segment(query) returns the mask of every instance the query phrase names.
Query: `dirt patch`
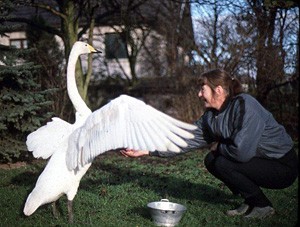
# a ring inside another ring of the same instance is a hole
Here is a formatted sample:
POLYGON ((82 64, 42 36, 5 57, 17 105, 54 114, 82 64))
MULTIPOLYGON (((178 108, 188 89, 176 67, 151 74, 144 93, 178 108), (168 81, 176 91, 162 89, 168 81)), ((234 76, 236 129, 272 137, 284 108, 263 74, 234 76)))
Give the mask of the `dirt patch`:
POLYGON ((25 166, 28 164, 25 162, 15 162, 17 163, 12 163, 0 164, 0 169, 2 169, 7 170, 20 168, 25 166))
POLYGON ((21 168, 23 167, 34 164, 38 164, 46 162, 48 160, 40 159, 36 159, 32 160, 20 161, 9 163, 0 163, 0 171, 1 169, 8 170, 21 168))

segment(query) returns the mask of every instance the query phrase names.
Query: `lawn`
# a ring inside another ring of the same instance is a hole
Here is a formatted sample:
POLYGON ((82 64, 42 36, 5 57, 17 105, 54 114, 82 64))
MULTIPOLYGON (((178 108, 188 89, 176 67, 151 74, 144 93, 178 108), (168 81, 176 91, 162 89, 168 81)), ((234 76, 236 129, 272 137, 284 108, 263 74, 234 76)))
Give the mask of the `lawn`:
POLYGON ((22 212, 25 199, 32 189, 46 162, 41 160, 30 163, 23 163, 16 168, 0 168, 0 195, 1 199, 0 214, 1 226, 76 226, 141 227, 154 226, 146 206, 150 202, 166 198, 173 202, 185 205, 187 210, 178 226, 197 227, 202 226, 223 227, 232 226, 285 226, 296 226, 298 219, 298 180, 289 188, 282 190, 264 190, 276 209, 276 214, 272 217, 262 220, 246 220, 241 217, 227 217, 223 212, 240 204, 243 200, 239 197, 233 196, 225 186, 209 174, 202 163, 207 150, 200 150, 171 158, 144 157, 136 159, 126 158, 116 152, 108 152, 97 158, 82 180, 76 197, 74 201, 74 225, 69 225, 67 221, 67 214, 66 197, 61 197, 59 205, 61 215, 57 219, 53 217, 51 205, 45 205, 41 207, 30 217, 25 217, 22 212))

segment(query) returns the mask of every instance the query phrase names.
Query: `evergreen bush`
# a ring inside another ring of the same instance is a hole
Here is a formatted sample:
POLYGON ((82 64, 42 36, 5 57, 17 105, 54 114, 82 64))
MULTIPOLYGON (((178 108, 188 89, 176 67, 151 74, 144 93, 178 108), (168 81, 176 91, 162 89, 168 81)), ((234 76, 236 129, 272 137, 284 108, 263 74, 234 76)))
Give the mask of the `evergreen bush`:
MULTIPOLYGON (((37 76, 41 67, 25 59, 35 50, 29 49, 20 49, 0 44, 0 162, 14 161, 21 157, 22 154, 27 156, 28 154, 25 144, 27 134, 40 127, 51 114, 47 109, 47 108, 51 102, 47 101, 47 95, 51 93, 51 90, 41 91, 37 76)), ((0 3, 0 35, 5 35, 5 32, 17 30, 17 26, 11 26, 7 24, 5 18, 9 16, 10 12, 13 11, 11 2, 6 0, 0 3)))

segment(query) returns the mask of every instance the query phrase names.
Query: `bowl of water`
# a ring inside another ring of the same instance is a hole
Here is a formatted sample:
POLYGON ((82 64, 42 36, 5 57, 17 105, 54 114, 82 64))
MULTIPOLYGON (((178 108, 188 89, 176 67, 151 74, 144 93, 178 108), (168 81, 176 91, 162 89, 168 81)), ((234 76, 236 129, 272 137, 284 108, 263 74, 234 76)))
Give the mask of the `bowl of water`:
POLYGON ((165 226, 170 227, 174 226, 178 224, 182 218, 183 215, 187 209, 185 206, 180 204, 171 202, 167 199, 161 199, 160 201, 147 203, 147 206, 150 211, 150 213, 154 223, 158 226, 165 226))

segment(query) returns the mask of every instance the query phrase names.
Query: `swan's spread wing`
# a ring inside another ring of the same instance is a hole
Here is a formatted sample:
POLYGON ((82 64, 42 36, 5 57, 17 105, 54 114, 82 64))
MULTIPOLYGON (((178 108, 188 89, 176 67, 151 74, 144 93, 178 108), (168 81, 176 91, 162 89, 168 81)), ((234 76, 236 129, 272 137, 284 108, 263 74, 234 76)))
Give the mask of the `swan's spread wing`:
POLYGON ((188 146, 183 138, 193 138, 193 134, 188 131, 197 128, 193 125, 182 122, 171 117, 159 111, 139 100, 122 94, 120 97, 115 99, 100 109, 91 114, 83 126, 75 131, 70 137, 67 155, 67 164, 69 169, 73 169, 84 165, 91 162, 96 156, 106 151, 119 148, 129 148, 133 149, 155 151, 153 150, 179 152, 181 147, 188 146))
POLYGON ((33 156, 36 158, 40 158, 47 159, 55 152, 62 149, 62 147, 67 147, 67 139, 72 131, 72 127, 69 123, 62 120, 58 118, 52 118, 52 121, 41 127, 28 135, 26 143, 28 150, 33 152, 33 156))

